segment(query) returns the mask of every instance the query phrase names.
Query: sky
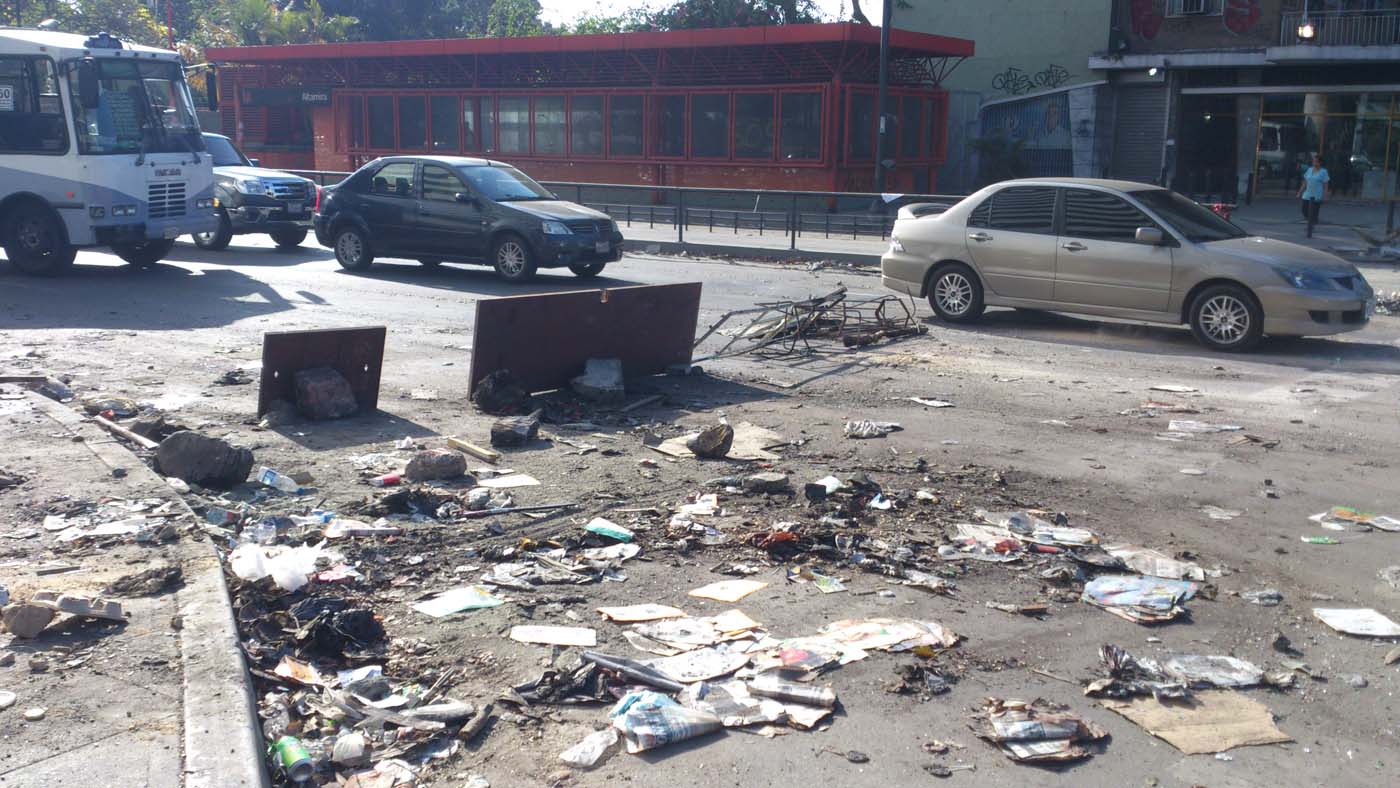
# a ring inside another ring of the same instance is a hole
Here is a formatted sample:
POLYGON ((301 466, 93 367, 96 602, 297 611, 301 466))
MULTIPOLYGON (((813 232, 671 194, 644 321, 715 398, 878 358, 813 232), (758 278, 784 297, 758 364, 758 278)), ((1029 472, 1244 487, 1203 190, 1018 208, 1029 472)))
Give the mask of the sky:
MULTIPOLYGON (((644 3, 652 8, 659 8, 670 4, 665 0, 541 0, 542 18, 546 21, 557 24, 571 22, 587 14, 615 14, 623 9, 644 3)), ((815 4, 826 17, 833 20, 839 16, 849 18, 850 0, 816 0, 815 4)), ((873 24, 878 24, 882 5, 881 0, 862 0, 862 8, 873 24)))

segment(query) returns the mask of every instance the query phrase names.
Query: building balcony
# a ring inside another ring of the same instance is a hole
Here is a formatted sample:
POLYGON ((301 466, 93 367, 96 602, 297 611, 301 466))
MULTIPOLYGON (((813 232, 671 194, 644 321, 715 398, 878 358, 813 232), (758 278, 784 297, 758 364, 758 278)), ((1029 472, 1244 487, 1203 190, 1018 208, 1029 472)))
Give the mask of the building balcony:
POLYGON ((1315 33, 1314 38, 1305 40, 1299 37, 1298 30, 1304 19, 1302 11, 1281 13, 1279 47, 1290 47, 1302 44, 1329 47, 1364 47, 1400 45, 1400 7, 1382 10, 1364 11, 1310 11, 1305 18, 1314 25, 1315 33))

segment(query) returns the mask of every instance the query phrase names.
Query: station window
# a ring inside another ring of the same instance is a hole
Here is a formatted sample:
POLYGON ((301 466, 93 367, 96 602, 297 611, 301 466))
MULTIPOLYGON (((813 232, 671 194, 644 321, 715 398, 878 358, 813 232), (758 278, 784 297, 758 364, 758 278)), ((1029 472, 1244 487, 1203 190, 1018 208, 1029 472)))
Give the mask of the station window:
POLYGON ((406 96, 398 98, 398 148, 405 150, 420 150, 425 148, 427 143, 426 101, 425 96, 406 96))
POLYGON ((872 93, 856 92, 851 95, 851 103, 849 122, 850 157, 854 160, 870 160, 874 154, 874 137, 876 96, 872 93))
POLYGON ((644 97, 639 95, 610 96, 609 103, 610 119, 609 132, 609 151, 611 156, 620 157, 642 156, 643 150, 643 115, 644 97))
POLYGON ((57 154, 67 150, 69 146, 66 126, 52 62, 45 57, 2 57, 0 61, 0 151, 57 154))
POLYGON ((431 133, 433 150, 439 152, 457 152, 460 148, 458 112, 458 98, 454 96, 434 96, 430 98, 431 106, 431 133))
POLYGON ((906 159, 917 159, 923 157, 921 128, 922 124, 922 98, 915 96, 904 96, 901 100, 900 106, 899 137, 899 157, 906 159))
POLYGON ((367 112, 369 131, 369 139, 370 149, 391 150, 395 148, 394 109, 394 100, 392 96, 369 96, 367 100, 367 112))
POLYGON ((772 159, 774 147, 774 95, 770 93, 737 93, 735 97, 734 113, 735 117, 735 156, 743 158, 772 159))
POLYGON ((534 153, 538 155, 561 155, 565 153, 566 125, 565 100, 564 96, 542 96, 534 99, 534 153))
POLYGON ((685 95, 662 95, 655 98, 655 115, 656 139, 653 151, 655 155, 670 157, 680 157, 685 155, 685 119, 686 99, 685 95))
POLYGON ((818 93, 783 93, 781 100, 781 157, 785 160, 819 160, 821 153, 821 130, 822 96, 818 93))
POLYGON ((691 129, 692 155, 698 158, 727 158, 729 151, 729 93, 719 94, 697 94, 692 97, 692 125, 691 129))
POLYGON ((462 102, 464 143, 467 150, 475 152, 491 152, 495 150, 495 117, 492 97, 482 96, 478 97, 464 97, 462 102))
POLYGON ((524 96, 501 96, 498 100, 499 126, 499 150, 504 153, 529 154, 529 98, 524 96))
POLYGON ((348 115, 348 144, 351 149, 361 149, 365 147, 364 98, 360 96, 350 96, 345 99, 346 111, 348 115))
POLYGON ((599 95, 575 96, 571 99, 570 116, 571 152, 576 155, 602 155, 604 147, 604 118, 603 113, 604 97, 599 95))

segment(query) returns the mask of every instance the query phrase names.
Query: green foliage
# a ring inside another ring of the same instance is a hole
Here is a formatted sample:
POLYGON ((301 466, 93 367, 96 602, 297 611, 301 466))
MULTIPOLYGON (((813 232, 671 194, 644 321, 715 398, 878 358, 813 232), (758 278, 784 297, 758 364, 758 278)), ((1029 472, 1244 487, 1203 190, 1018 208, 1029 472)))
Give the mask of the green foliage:
POLYGON ((650 15, 650 27, 659 30, 736 27, 819 22, 820 18, 811 0, 680 0, 672 5, 650 15))
POLYGON ((158 21, 142 0, 63 0, 59 2, 41 2, 15 3, 18 16, 11 11, 5 15, 22 26, 33 26, 50 17, 58 21, 58 31, 90 34, 106 31, 123 39, 152 46, 165 46, 166 32, 163 19, 158 21))
POLYGON ((271 45, 324 42, 345 40, 359 21, 350 16, 326 14, 318 0, 306 0, 287 4, 281 8, 265 0, 235 0, 230 7, 212 11, 224 10, 223 19, 237 38, 237 43, 248 45, 271 45))
POLYGON ((514 37, 540 35, 545 31, 539 18, 541 10, 539 0, 494 0, 487 15, 487 35, 494 37, 514 37))

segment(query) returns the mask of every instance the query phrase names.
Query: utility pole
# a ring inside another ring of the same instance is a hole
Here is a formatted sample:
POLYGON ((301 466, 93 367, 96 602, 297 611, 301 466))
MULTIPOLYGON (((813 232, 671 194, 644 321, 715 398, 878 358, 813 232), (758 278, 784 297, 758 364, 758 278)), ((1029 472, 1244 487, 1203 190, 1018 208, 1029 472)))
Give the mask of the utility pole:
POLYGON ((895 26, 895 0, 885 0, 885 6, 879 22, 879 97, 876 101, 879 113, 879 126, 876 126, 875 149, 875 192, 881 193, 885 192, 885 158, 889 151, 889 29, 895 26))

